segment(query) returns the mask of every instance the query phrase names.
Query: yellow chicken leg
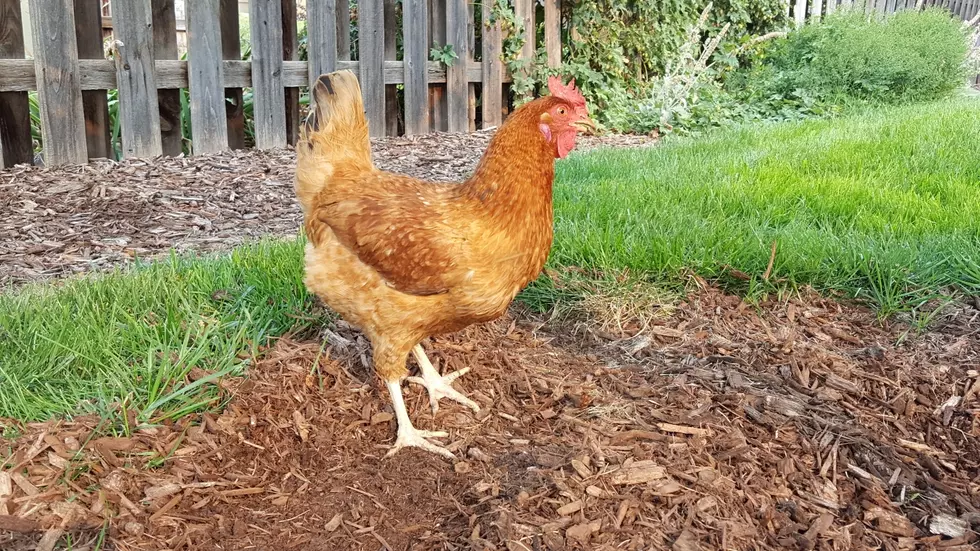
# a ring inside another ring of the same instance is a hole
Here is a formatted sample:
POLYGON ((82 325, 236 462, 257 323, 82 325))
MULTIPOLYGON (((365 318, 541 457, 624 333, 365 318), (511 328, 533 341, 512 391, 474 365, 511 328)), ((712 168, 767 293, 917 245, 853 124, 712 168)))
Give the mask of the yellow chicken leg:
POLYGON ((480 411, 479 405, 451 386, 457 378, 469 372, 469 366, 458 371, 442 376, 429 361, 421 345, 416 345, 412 350, 421 371, 421 377, 407 377, 408 382, 422 385, 427 389, 433 414, 439 410, 439 399, 448 398, 464 405, 476 412, 480 411))
POLYGON ((397 436, 395 444, 387 453, 385 457, 391 457, 399 450, 406 447, 417 447, 430 452, 438 454, 451 460, 455 460, 454 454, 448 450, 429 442, 427 438, 447 437, 449 433, 442 431, 427 431, 416 429, 410 419, 403 398, 400 381, 395 380, 385 382, 391 397, 397 420, 397 436))

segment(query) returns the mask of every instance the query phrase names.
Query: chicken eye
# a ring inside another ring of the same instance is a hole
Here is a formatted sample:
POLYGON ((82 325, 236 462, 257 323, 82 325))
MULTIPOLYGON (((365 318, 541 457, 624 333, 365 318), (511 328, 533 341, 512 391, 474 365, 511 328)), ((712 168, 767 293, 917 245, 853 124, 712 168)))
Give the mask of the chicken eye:
POLYGON ((558 107, 557 111, 559 115, 565 115, 566 113, 566 109, 563 107, 558 107))

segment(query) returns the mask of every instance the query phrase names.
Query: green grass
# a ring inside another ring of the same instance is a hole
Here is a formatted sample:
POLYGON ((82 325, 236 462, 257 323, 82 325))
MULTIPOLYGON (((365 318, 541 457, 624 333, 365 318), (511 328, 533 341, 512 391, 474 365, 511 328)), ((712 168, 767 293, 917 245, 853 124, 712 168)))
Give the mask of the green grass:
POLYGON ((302 286, 302 243, 267 242, 241 248, 227 256, 214 258, 175 257, 136 270, 71 281, 64 286, 36 285, 0 296, 0 418, 41 419, 55 413, 86 412, 114 416, 112 402, 122 402, 145 423, 178 417, 187 412, 216 405, 212 386, 203 381, 191 383, 184 378, 195 367, 220 375, 241 372, 257 346, 303 322, 299 317, 310 316, 312 302, 302 286))
MULTIPOLYGON (((679 140, 651 150, 605 151, 577 155, 559 164, 556 188, 556 240, 550 264, 579 266, 620 275, 624 271, 665 286, 682 280, 682 273, 692 269, 704 276, 724 278, 726 264, 753 276, 752 289, 808 284, 823 290, 838 290, 875 302, 883 313, 915 308, 925 299, 959 291, 980 292, 980 134, 980 100, 889 109, 830 121, 814 121, 734 130, 699 139, 679 140), (772 282, 761 283, 774 239, 778 245, 772 282)), ((172 258, 137 269, 57 284, 38 284, 0 295, 0 417, 33 420, 66 413, 93 412, 108 417, 117 430, 128 430, 115 402, 138 414, 138 422, 153 422, 219 406, 212 386, 186 377, 196 367, 215 374, 240 373, 267 338, 325 321, 302 286, 302 243, 266 241, 216 258, 172 258)), ((577 301, 589 285, 556 285, 544 277, 520 296, 523 301, 536 306, 577 301)), ((620 281, 598 292, 631 296, 620 281)))
POLYGON ((792 284, 809 284, 823 290, 839 290, 874 301, 885 314, 909 308, 951 287, 980 292, 980 100, 961 99, 951 102, 873 111, 842 119, 748 127, 698 139, 683 139, 652 150, 607 150, 575 157, 559 165, 556 195, 556 239, 552 262, 615 271, 627 269, 667 280, 689 268, 704 276, 721 276, 726 265, 758 277, 766 270, 773 240, 778 248, 772 277, 792 284))

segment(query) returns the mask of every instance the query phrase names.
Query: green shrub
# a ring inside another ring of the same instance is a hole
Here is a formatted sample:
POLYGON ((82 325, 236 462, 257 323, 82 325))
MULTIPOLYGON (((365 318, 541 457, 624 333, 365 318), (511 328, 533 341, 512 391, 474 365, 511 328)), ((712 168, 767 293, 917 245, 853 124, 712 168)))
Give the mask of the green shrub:
POLYGON ((832 15, 820 23, 807 25, 774 44, 768 53, 764 68, 753 76, 768 90, 784 94, 801 89, 820 99, 840 103, 855 100, 877 103, 901 103, 942 98, 964 83, 967 51, 966 33, 960 21, 954 20, 946 9, 931 8, 923 11, 906 10, 884 18, 866 18, 864 14, 852 12, 832 15))

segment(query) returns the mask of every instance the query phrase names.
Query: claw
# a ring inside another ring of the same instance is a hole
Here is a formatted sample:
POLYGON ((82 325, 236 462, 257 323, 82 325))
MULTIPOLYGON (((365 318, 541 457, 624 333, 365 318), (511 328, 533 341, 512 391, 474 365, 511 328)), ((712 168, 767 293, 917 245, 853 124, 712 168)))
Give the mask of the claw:
POLYGON ((431 407, 433 414, 437 413, 439 408, 439 399, 448 398, 464 405, 476 412, 480 411, 479 405, 451 386, 454 381, 471 370, 469 366, 444 376, 440 375, 429 361, 421 347, 417 345, 413 350, 416 359, 419 364, 422 376, 416 376, 408 377, 406 381, 424 386, 428 392, 431 407))
POLYGON ((455 460, 455 454, 444 448, 430 442, 426 438, 442 438, 450 436, 444 431, 432 431, 416 429, 412 423, 405 407, 399 380, 386 381, 396 415, 398 425, 396 442, 390 450, 386 453, 385 458, 389 458, 401 449, 408 447, 416 447, 441 456, 451 460, 455 460))
POLYGON ((421 449, 444 457, 451 460, 456 460, 455 454, 446 449, 430 442, 425 438, 436 438, 449 436, 447 432, 441 431, 426 431, 416 429, 410 425, 399 425, 398 434, 396 441, 392 448, 386 453, 385 458, 389 458, 394 455, 397 451, 407 447, 416 447, 421 449))

